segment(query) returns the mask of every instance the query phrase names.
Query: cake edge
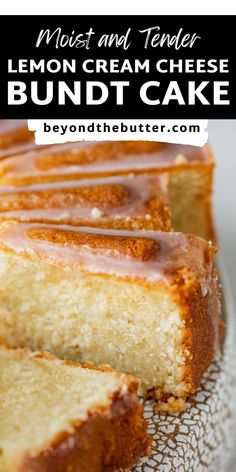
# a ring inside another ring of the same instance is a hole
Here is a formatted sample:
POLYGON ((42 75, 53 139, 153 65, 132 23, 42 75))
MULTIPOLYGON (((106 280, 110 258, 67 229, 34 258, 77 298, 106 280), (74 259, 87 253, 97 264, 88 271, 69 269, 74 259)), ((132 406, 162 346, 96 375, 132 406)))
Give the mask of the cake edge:
POLYGON ((12 466, 11 472, 60 472, 68 470, 72 472, 98 472, 102 470, 109 472, 128 469, 136 464, 139 460, 150 453, 151 440, 147 433, 147 424, 143 415, 144 410, 136 394, 138 383, 132 376, 120 373, 106 365, 96 366, 91 362, 83 364, 73 361, 63 360, 45 351, 32 351, 28 348, 8 348, 0 339, 0 349, 22 352, 35 359, 44 359, 48 361, 56 361, 72 367, 79 367, 106 372, 111 372, 122 382, 127 386, 127 390, 123 393, 122 386, 112 394, 110 407, 97 407, 97 411, 88 411, 88 418, 84 420, 72 421, 73 433, 63 432, 56 434, 48 444, 43 447, 41 451, 33 456, 26 454, 12 466))

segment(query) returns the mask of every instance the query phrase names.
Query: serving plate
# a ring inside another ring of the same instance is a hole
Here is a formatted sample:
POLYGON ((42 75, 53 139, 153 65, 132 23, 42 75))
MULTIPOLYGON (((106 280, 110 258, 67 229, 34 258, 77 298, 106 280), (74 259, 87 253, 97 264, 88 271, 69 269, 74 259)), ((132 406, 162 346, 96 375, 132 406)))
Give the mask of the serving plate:
POLYGON ((144 402, 145 414, 148 424, 148 430, 152 440, 152 452, 149 458, 144 460, 131 471, 136 472, 227 472, 236 471, 236 464, 232 458, 234 449, 236 445, 236 349, 235 316, 232 299, 225 271, 222 262, 218 261, 221 277, 223 300, 223 315, 225 323, 225 332, 220 353, 208 370, 204 377, 202 384, 194 398, 189 401, 187 410, 183 413, 174 414, 156 413, 153 402, 149 401, 144 402))

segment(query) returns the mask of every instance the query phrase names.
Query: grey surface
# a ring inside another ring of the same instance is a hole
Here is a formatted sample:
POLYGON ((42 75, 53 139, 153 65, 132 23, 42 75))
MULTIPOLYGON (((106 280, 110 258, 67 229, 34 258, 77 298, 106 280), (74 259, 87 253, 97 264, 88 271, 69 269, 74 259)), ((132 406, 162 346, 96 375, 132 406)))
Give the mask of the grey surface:
POLYGON ((213 149, 217 164, 215 179, 215 189, 214 205, 217 228, 219 239, 219 243, 220 251, 224 260, 234 300, 234 305, 236 308, 236 120, 210 120, 208 128, 209 136, 209 142, 213 149))
MULTIPOLYGON (((224 261, 227 275, 234 303, 234 313, 236 306, 236 120, 210 120, 208 129, 209 133, 209 142, 213 149, 217 163, 215 179, 215 195, 214 199, 215 207, 215 214, 219 239, 220 252, 224 261)), ((236 450, 232 458, 231 462, 226 472, 236 472, 236 450)))

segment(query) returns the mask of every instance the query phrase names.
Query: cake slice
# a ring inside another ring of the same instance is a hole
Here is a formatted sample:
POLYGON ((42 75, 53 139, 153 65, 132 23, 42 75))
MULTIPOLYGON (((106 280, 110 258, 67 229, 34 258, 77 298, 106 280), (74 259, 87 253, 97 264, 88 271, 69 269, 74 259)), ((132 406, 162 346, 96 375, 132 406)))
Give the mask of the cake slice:
POLYGON ((34 135, 33 133, 28 131, 27 124, 26 120, 0 120, 0 149, 1 151, 18 145, 24 143, 28 141, 33 141, 34 135))
POLYGON ((28 152, 22 155, 3 160, 0 164, 0 185, 8 186, 13 185, 20 186, 35 183, 49 182, 61 180, 70 180, 118 175, 148 173, 155 174, 167 171, 170 176, 170 200, 172 215, 172 225, 175 231, 189 232, 203 237, 208 240, 215 240, 214 229, 212 214, 212 187, 214 162, 211 151, 208 145, 201 148, 193 146, 143 141, 112 141, 110 142, 86 142, 70 143, 52 146, 40 150, 28 152))
POLYGON ((119 229, 137 230, 144 229, 171 231, 170 205, 168 200, 169 184, 168 173, 155 175, 150 174, 119 176, 97 179, 56 182, 30 185, 22 187, 4 187, 0 189, 0 220, 13 219, 23 221, 57 223, 119 229))
POLYGON ((37 152, 37 151, 47 147, 45 146, 36 146, 34 138, 34 133, 28 130, 27 121, 19 119, 20 120, 0 120, 0 159, 13 155, 20 154, 33 149, 37 152))
POLYGON ((143 409, 136 396, 137 383, 134 379, 105 368, 96 370, 91 367, 82 367, 78 364, 64 361, 44 353, 33 353, 27 350, 12 350, 0 346, 0 472, 88 472, 123 471, 132 466, 149 451, 149 440, 143 415, 143 409))
POLYGON ((183 399, 195 393, 204 373, 217 352, 219 340, 220 307, 216 272, 212 265, 216 248, 197 236, 171 232, 134 232, 15 222, 8 221, 0 225, 0 333, 10 347, 26 346, 49 351, 63 358, 85 362, 92 361, 98 364, 105 363, 120 371, 132 374, 141 381, 141 391, 147 393, 151 391, 160 399, 176 398, 183 399))

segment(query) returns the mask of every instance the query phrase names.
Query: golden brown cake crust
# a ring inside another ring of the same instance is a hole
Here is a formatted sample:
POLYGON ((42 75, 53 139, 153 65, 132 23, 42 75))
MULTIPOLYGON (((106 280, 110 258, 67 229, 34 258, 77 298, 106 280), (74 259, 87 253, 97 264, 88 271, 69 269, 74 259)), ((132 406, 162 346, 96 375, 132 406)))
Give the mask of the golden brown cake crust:
POLYGON ((179 292, 176 292, 176 296, 183 300, 183 319, 185 323, 183 345, 183 355, 185 358, 185 371, 184 376, 185 390, 185 394, 177 398, 166 394, 159 390, 154 393, 155 398, 159 401, 156 406, 157 410, 167 412, 176 412, 185 411, 187 406, 185 400, 194 395, 201 384, 202 378, 204 374, 218 352, 220 347, 220 335, 222 326, 221 317, 220 292, 217 282, 217 271, 212 269, 214 275, 211 281, 209 279, 208 293, 203 295, 199 281, 189 285, 188 290, 184 289, 184 295, 180 284, 179 287, 179 292))
MULTIPOLYGON (((215 253, 217 249, 211 244, 202 245, 202 271, 194 275, 187 266, 183 267, 177 274, 176 281, 177 289, 175 295, 183 309, 183 318, 185 322, 183 349, 185 360, 185 383, 187 396, 194 395, 201 382, 204 373, 210 365, 219 349, 219 341, 221 317, 221 311, 220 292, 218 282, 218 273, 214 266, 214 261, 215 253)), ((189 235, 190 241, 189 251, 191 251, 191 241, 195 236, 189 235)))
POLYGON ((21 143, 33 140, 34 134, 28 130, 27 124, 26 120, 0 120, 0 148, 1 152, 4 149, 9 148, 21 143))
MULTIPOLYGON (((114 393, 111 401, 111 405, 103 408, 99 407, 88 413, 87 419, 72 423, 73 433, 62 432, 53 438, 51 443, 46 445, 39 454, 32 456, 28 454, 15 465, 12 472, 108 472, 119 470, 126 470, 136 464, 138 460, 150 453, 150 439, 147 433, 147 424, 143 416, 143 407, 139 402, 136 394, 138 383, 133 377, 117 373, 108 366, 95 367, 92 363, 83 364, 83 368, 112 372, 121 382, 121 389, 114 393), (122 392, 122 385, 126 387, 126 391, 122 392)), ((47 352, 31 352, 28 348, 16 350, 33 358, 54 361, 76 368, 80 367, 79 363, 61 360, 47 352)), ((3 344, 0 349, 8 350, 3 344)))
POLYGON ((221 321, 220 312, 221 312, 219 287, 217 283, 218 277, 217 271, 213 267, 212 272, 212 276, 208 284, 208 292, 204 297, 201 292, 201 286, 196 287, 193 291, 190 303, 190 308, 185 319, 186 323, 185 338, 185 349, 190 353, 186 367, 186 378, 185 380, 189 394, 193 396, 200 385, 203 375, 213 360, 219 348, 219 340, 221 325, 221 321))
POLYGON ((36 146, 34 138, 34 133, 28 130, 27 121, 25 120, 0 120, 0 160, 10 156, 16 155, 20 155, 25 152, 34 150, 34 152, 38 152, 38 151, 48 147, 42 145, 36 146))
POLYGON ((100 274, 112 273, 118 277, 123 276, 134 278, 139 278, 145 282, 155 283, 159 280, 165 278, 173 280, 173 292, 177 286, 177 294, 179 294, 179 287, 184 287, 185 292, 192 284, 191 276, 195 275, 202 280, 202 284, 209 282, 207 278, 216 250, 213 245, 196 236, 173 232, 151 231, 133 231, 78 227, 32 223, 27 223, 8 221, 0 224, 0 244, 3 249, 15 252, 27 257, 36 256, 48 263, 55 263, 62 266, 71 265, 85 271, 100 274), (96 273, 92 267, 94 261, 96 265, 96 273), (183 276, 183 270, 187 269, 187 276, 183 276), (190 273, 190 282, 187 278, 190 273))
MULTIPOLYGON (((214 161, 210 147, 206 145, 201 148, 194 146, 166 143, 142 141, 102 141, 100 142, 80 142, 41 147, 36 147, 30 151, 20 155, 13 156, 0 162, 0 185, 20 187, 34 184, 51 183, 119 176, 124 178, 131 173, 141 177, 144 173, 156 178, 164 172, 168 173, 170 180, 170 204, 172 212, 172 225, 175 230, 197 234, 208 240, 216 241, 211 211, 212 182, 214 165, 214 161), (183 204, 186 186, 188 194, 184 200, 190 204, 183 204)), ((127 222, 123 217, 123 226, 120 225, 121 221, 112 218, 113 228, 138 229, 153 229, 168 230, 161 226, 159 217, 159 227, 152 225, 152 215, 156 219, 157 211, 154 204, 152 213, 147 212, 147 219, 137 216, 133 222, 127 222)), ((21 219, 25 221, 39 221, 50 222, 50 216, 43 211, 38 209, 38 216, 29 209, 26 214, 21 211, 21 219)), ((74 215, 72 223, 64 216, 61 221, 65 224, 80 224, 77 212, 77 221, 74 215)), ((159 215, 165 217, 167 213, 160 201, 159 215)), ((101 227, 111 227, 105 216, 101 222, 101 227)), ((54 209, 54 221, 60 217, 60 211, 54 209)), ((88 222, 87 225, 100 226, 95 222, 88 222)), ((12 218, 18 218, 13 213, 12 218)), ((74 208, 71 214, 75 214, 74 208)))
POLYGON ((0 181, 2 185, 27 185, 31 183, 49 182, 61 180, 70 180, 108 176, 123 175, 131 172, 138 174, 145 172, 159 173, 165 171, 207 167, 213 168, 214 161, 207 145, 202 148, 191 146, 165 143, 142 141, 106 141, 104 142, 84 142, 70 143, 47 147, 27 152, 22 155, 20 160, 17 155, 0 162, 0 181))
MULTIPOLYGON (((95 367, 91 362, 83 365, 84 368, 112 372, 121 382, 120 389, 113 394, 110 406, 104 407, 98 407, 89 412, 87 419, 71 423, 74 432, 62 432, 56 436, 43 449, 39 454, 32 456, 28 454, 15 465, 12 472, 68 472, 96 472, 124 470, 133 466, 140 459, 150 452, 150 439, 147 433, 147 425, 143 415, 143 408, 139 402, 136 393, 138 385, 137 381, 131 376, 117 373, 108 366, 95 367), (121 389, 125 386, 125 392, 121 389)), ((33 358, 55 362, 77 368, 82 365, 76 362, 61 360, 47 352, 32 352, 26 348, 16 350, 33 358)), ((8 350, 5 345, 1 345, 0 349, 8 350)))
POLYGON ((171 230, 170 208, 168 198, 168 174, 153 175, 143 174, 99 179, 58 182, 20 187, 4 187, 0 189, 0 220, 11 219, 22 221, 40 222, 89 226, 108 228, 133 230, 142 229, 153 229, 167 231, 171 230))
POLYGON ((114 398, 110 410, 90 414, 88 420, 83 423, 76 426, 73 434, 65 434, 58 437, 40 454, 36 457, 26 457, 17 472, 65 472, 69 470, 71 472, 112 472, 118 470, 127 470, 138 462, 138 460, 148 454, 150 450, 150 441, 147 435, 147 428, 145 420, 143 418, 143 408, 139 403, 135 394, 129 391, 123 398, 114 398))

